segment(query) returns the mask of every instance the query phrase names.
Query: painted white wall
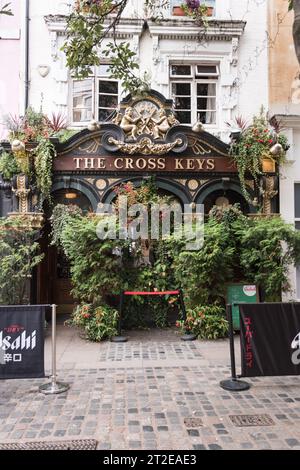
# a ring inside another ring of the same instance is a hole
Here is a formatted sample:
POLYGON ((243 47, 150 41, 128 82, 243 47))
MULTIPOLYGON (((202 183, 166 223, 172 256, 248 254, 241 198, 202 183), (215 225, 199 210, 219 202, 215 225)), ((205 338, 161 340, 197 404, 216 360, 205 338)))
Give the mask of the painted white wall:
MULTIPOLYGON (((246 21, 245 30, 239 41, 238 50, 234 52, 232 41, 214 40, 202 43, 194 39, 180 39, 180 36, 168 38, 162 35, 166 27, 179 24, 188 29, 189 19, 171 18, 171 23, 164 22, 158 27, 152 25, 142 33, 142 20, 146 20, 144 0, 130 0, 125 12, 125 18, 140 19, 140 26, 133 27, 130 35, 126 38, 139 54, 141 72, 148 71, 152 77, 152 87, 170 98, 169 73, 169 62, 175 59, 197 61, 205 59, 214 59, 220 63, 221 73, 218 98, 219 116, 218 125, 212 131, 225 140, 228 138, 228 130, 224 122, 241 113, 250 119, 252 115, 258 112, 261 105, 268 107, 268 63, 266 42, 267 16, 267 2, 259 2, 252 0, 216 0, 216 18, 223 20, 246 21)), ((64 55, 60 49, 64 41, 64 32, 54 18, 50 26, 46 24, 45 17, 49 15, 68 15, 72 1, 54 0, 50 1, 30 0, 30 105, 37 109, 43 108, 45 113, 59 112, 68 113, 69 93, 69 73, 66 67, 64 55), (46 78, 40 75, 45 66, 50 68, 46 78)))

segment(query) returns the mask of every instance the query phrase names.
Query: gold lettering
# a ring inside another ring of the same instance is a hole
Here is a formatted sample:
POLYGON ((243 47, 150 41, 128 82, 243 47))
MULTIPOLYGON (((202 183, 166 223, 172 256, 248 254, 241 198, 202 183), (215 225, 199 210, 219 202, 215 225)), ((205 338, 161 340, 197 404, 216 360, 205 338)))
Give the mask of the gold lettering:
POLYGON ((115 158, 114 165, 117 169, 123 169, 123 165, 124 163, 123 158, 117 158, 116 160, 115 158), (120 161, 120 165, 119 167, 119 163, 120 161))
POLYGON ((148 161, 148 168, 151 169, 155 169, 156 167, 156 162, 154 158, 149 158, 148 161))
POLYGON ((158 169, 165 169, 166 165, 165 159, 163 158, 158 158, 157 161, 157 165, 158 169))
POLYGON ((94 169, 94 163, 95 159, 93 158, 85 158, 85 169, 94 169))
POLYGON ((136 162, 136 164, 137 168, 143 170, 141 169, 145 169, 147 165, 147 161, 143 158, 139 158, 136 162))
POLYGON ((204 159, 197 159, 198 167, 199 165, 199 170, 203 170, 204 163, 207 161, 204 159))
POLYGON ((73 158, 73 162, 74 161, 76 165, 76 169, 80 169, 80 164, 83 159, 84 158, 80 158, 76 157, 77 158, 73 158))
POLYGON ((195 169, 194 164, 194 160, 192 159, 187 159, 187 170, 193 170, 195 169))
POLYGON ((183 170, 184 168, 182 164, 182 161, 184 160, 180 159, 175 159, 175 169, 178 170, 178 169, 183 170))
POLYGON ((104 158, 98 158, 98 169, 106 169, 106 163, 104 158))
POLYGON ((132 169, 132 170, 134 169, 133 164, 133 159, 131 158, 127 158, 125 159, 126 163, 126 169, 132 169))
POLYGON ((213 159, 208 159, 207 162, 207 169, 211 170, 215 169, 215 160, 213 159))

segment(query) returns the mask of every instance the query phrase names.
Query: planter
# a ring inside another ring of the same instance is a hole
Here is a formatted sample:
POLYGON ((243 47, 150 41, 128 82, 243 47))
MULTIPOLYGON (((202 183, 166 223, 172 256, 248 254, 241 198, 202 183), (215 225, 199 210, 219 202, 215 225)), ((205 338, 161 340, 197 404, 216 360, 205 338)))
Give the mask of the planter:
MULTIPOLYGON (((172 15, 175 16, 188 16, 185 11, 181 6, 174 6, 172 11, 172 15)), ((212 17, 214 13, 214 7, 207 7, 207 11, 206 15, 203 15, 204 19, 206 17, 212 17)), ((193 11, 191 9, 191 16, 193 15, 193 11)))
POLYGON ((184 10, 183 10, 181 6, 174 6, 172 11, 172 15, 175 16, 186 16, 186 14, 184 10))

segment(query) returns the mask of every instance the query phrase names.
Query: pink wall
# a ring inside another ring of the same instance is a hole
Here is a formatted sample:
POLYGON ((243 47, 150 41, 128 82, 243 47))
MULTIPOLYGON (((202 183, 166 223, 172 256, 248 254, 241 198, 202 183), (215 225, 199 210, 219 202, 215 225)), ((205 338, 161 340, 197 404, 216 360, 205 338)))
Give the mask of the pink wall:
POLYGON ((3 125, 3 116, 10 114, 19 114, 20 110, 20 85, 21 43, 21 31, 20 4, 22 0, 0 0, 1 7, 10 1, 10 7, 15 16, 0 15, 0 140, 5 138, 7 133, 3 125))

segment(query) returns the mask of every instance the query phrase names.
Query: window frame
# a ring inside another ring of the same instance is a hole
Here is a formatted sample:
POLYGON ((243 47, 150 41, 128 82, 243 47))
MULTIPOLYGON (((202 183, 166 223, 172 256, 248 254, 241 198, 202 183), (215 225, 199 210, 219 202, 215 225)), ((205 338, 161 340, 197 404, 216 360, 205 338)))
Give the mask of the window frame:
MULTIPOLYGON (((297 204, 296 193, 296 186, 299 186, 300 188, 300 181, 295 181, 294 184, 294 226, 296 230, 299 230, 300 230, 300 228, 298 229, 296 226, 297 223, 300 223, 300 217, 296 217, 297 204)), ((296 265, 298 266, 295 266, 295 275, 296 273, 295 281, 295 285, 296 295, 297 299, 300 299, 300 292, 298 292, 298 274, 300 277, 300 265, 296 265)), ((299 207, 300 205, 300 199, 299 201, 299 207)))
MULTIPOLYGON (((105 75, 101 75, 97 73, 97 67, 93 67, 93 74, 82 80, 91 80, 92 84, 92 107, 91 111, 92 119, 98 121, 99 115, 99 84, 101 80, 106 81, 118 82, 118 91, 117 100, 119 105, 122 93, 122 89, 120 80, 117 80, 105 75)), ((74 77, 70 76, 69 83, 69 101, 68 99, 69 107, 69 115, 70 119, 71 127, 76 128, 81 128, 86 126, 89 121, 74 121, 74 114, 73 97, 74 99, 73 90, 73 84, 77 81, 81 81, 74 77)), ((109 61, 108 63, 103 62, 102 66, 103 65, 109 65, 109 61)), ((114 109, 112 108, 103 108, 104 109, 114 109)), ((116 96, 115 94, 111 96, 116 96)))
MULTIPOLYGON (((220 81, 220 63, 211 61, 201 61, 185 63, 173 61, 169 63, 170 96, 173 100, 176 95, 173 92, 173 83, 187 83, 191 84, 191 109, 185 111, 191 112, 191 124, 182 123, 180 124, 187 126, 191 126, 198 121, 198 115, 200 111, 198 113, 198 99, 197 84, 202 83, 215 84, 215 96, 207 96, 213 98, 214 98, 216 103, 215 110, 211 110, 207 109, 206 111, 214 112, 216 116, 215 119, 215 123, 209 124, 203 124, 209 129, 213 129, 218 128, 219 118, 219 114, 218 100, 220 81), (197 67, 203 65, 212 65, 216 66, 216 75, 213 75, 212 78, 208 78, 208 74, 204 77, 197 76, 197 67), (187 65, 191 66, 191 76, 173 75, 172 72, 172 65, 187 65)), ((174 110, 177 111, 174 102, 174 110)))

